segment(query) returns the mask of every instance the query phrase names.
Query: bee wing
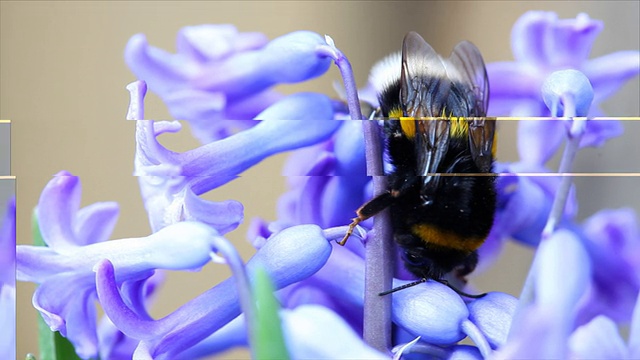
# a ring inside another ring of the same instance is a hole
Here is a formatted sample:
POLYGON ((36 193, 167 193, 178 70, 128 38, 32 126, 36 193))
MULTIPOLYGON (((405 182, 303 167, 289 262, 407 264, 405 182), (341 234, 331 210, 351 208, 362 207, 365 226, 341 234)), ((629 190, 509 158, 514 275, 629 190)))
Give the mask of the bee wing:
POLYGON ((416 133, 417 167, 417 175, 422 177, 423 192, 429 193, 436 188, 438 176, 433 174, 437 172, 438 167, 446 153, 448 149, 449 143, 450 126, 451 124, 449 120, 439 119, 437 120, 416 120, 416 133))
POLYGON ((446 102, 451 84, 441 58, 427 42, 416 32, 408 32, 403 41, 400 99, 405 116, 416 117, 428 117, 439 116, 446 102))
POLYGON ((465 93, 466 106, 467 114, 461 114, 458 116, 473 117, 485 117, 488 106, 488 99, 489 85, 485 65, 482 56, 477 48, 471 42, 463 41, 456 45, 449 58, 445 61, 445 65, 448 77, 453 81, 460 84, 465 93))
MULTIPOLYGON (((485 117, 488 106, 489 83, 483 58, 478 49, 471 43, 467 41, 462 41, 455 47, 445 64, 448 75, 452 80, 459 84, 464 92, 465 114, 459 116, 472 117, 485 117)), ((490 172, 493 158, 492 152, 495 130, 495 120, 483 119, 468 119, 469 127, 469 142, 472 158, 481 171, 490 172)))

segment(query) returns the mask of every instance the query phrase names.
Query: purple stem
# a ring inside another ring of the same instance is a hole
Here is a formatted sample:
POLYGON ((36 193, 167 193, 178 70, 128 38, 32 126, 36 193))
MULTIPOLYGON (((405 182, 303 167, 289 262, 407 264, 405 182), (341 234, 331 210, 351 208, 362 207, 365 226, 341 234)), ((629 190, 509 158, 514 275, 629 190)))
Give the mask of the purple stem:
MULTIPOLYGON (((389 353, 391 346, 391 295, 379 297, 378 293, 391 289, 394 265, 394 250, 389 213, 386 209, 374 217, 373 238, 365 243, 365 283, 363 336, 365 342, 374 348, 385 353, 389 353)), ((373 177, 374 197, 387 191, 387 182, 383 172, 381 141, 376 121, 368 121, 363 118, 360 107, 356 84, 351 66, 348 60, 340 50, 336 48, 334 42, 329 36, 325 36, 328 45, 319 47, 318 52, 333 59, 340 70, 345 88, 350 115, 352 120, 362 120, 363 124, 367 170, 367 174, 373 177)))

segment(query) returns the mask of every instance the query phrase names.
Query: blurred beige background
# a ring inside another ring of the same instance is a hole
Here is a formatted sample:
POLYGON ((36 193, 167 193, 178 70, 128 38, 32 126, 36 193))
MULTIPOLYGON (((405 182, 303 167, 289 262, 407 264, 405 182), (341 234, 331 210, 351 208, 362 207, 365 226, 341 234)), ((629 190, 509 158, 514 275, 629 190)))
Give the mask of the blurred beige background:
MULTIPOLYGON (((572 18, 582 11, 605 22, 605 29, 595 42, 592 57, 619 50, 639 49, 639 1, 573 2, 512 2, 502 1, 394 2, 372 1, 346 2, 267 2, 87 2, 44 1, 40 2, 2 1, 0 5, 0 79, 0 118, 12 120, 12 174, 17 176, 18 206, 18 243, 30 243, 29 218, 40 192, 52 175, 63 169, 81 177, 83 185, 82 205, 111 200, 119 202, 122 211, 113 238, 144 236, 150 232, 133 173, 134 123, 124 120, 128 103, 128 94, 124 87, 135 79, 124 64, 123 49, 128 39, 139 31, 146 34, 150 44, 174 52, 176 32, 183 26, 207 23, 233 23, 242 31, 260 31, 273 38, 294 30, 305 29, 332 36, 338 46, 351 60, 359 86, 364 85, 371 65, 386 54, 399 50, 404 33, 417 30, 440 52, 446 54, 460 39, 472 40, 481 50, 487 62, 512 59, 509 39, 512 24, 524 11, 532 9, 557 11, 561 18, 572 18)), ((232 183, 206 195, 210 199, 237 199, 246 205, 245 224, 229 235, 247 260, 253 251, 245 239, 246 225, 253 216, 275 219, 275 201, 285 188, 279 172, 285 156, 279 156, 262 163, 232 183)), ((640 198, 637 178, 578 179, 582 218, 603 207, 631 206, 640 210, 640 198)), ((639 152, 634 146, 640 126, 626 123, 627 129, 624 139, 612 142, 604 148, 580 153, 575 171, 640 171, 639 152)), ((177 273, 171 275, 153 311, 153 316, 163 316, 227 276, 229 271, 218 265, 210 265, 199 273, 177 273)), ((475 281, 482 291, 499 290, 517 295, 531 257, 531 251, 511 244, 499 263, 475 281)), ((33 284, 20 284, 18 298, 18 356, 37 351, 35 313, 30 303, 33 284)), ((609 115, 639 115, 639 82, 637 78, 603 106, 609 115)), ((333 67, 324 77, 304 84, 280 87, 283 92, 316 91, 333 94, 331 83, 340 78, 337 69, 333 67)), ((503 161, 516 161, 512 124, 504 124, 501 128, 498 158, 503 161)), ((198 145, 186 129, 180 134, 170 136, 162 141, 176 151, 183 151, 198 145)), ((161 119, 170 118, 166 108, 152 93, 146 100, 146 118, 161 119)), ((246 352, 230 352, 226 358, 247 357, 246 352)))

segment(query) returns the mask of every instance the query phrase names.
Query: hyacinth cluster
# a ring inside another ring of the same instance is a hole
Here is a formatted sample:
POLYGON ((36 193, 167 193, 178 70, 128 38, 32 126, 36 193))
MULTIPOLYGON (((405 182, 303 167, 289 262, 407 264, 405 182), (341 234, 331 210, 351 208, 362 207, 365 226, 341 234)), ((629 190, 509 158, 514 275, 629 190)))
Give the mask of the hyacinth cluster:
MULTIPOLYGON (((125 60, 139 81, 128 85, 131 96, 128 118, 136 121, 135 171, 152 232, 146 237, 109 240, 118 216, 118 203, 102 202, 80 208, 81 184, 78 178, 62 170, 45 186, 35 211, 39 232, 47 246, 17 246, 17 280, 38 283, 32 302, 48 326, 68 339, 82 359, 191 359, 220 353, 238 346, 249 347, 254 357, 329 358, 522 358, 640 358, 640 227, 632 209, 605 209, 580 222, 576 220, 577 201, 568 176, 528 176, 526 173, 551 174, 545 163, 567 143, 561 171, 569 171, 573 154, 582 147, 599 146, 622 133, 622 124, 615 120, 587 120, 585 116, 601 115, 597 105, 640 71, 640 51, 622 51, 590 60, 590 48, 604 24, 581 13, 574 19, 558 19, 556 13, 528 12, 519 19, 512 30, 513 62, 487 64, 491 87, 489 115, 556 116, 564 119, 520 122, 518 163, 496 163, 497 180, 498 208, 492 232, 480 250, 478 272, 490 267, 507 241, 516 240, 538 249, 522 298, 494 291, 479 299, 464 298, 442 283, 431 281, 391 294, 391 313, 372 314, 393 320, 393 341, 387 350, 364 341, 365 287, 366 247, 376 239, 367 234, 372 221, 364 221, 344 248, 336 245, 357 208, 372 197, 371 177, 367 176, 365 143, 350 65, 331 40, 309 31, 296 31, 271 40, 259 33, 240 33, 232 25, 203 25, 183 28, 178 34, 176 54, 150 46, 142 34, 132 36, 125 50, 125 60), (273 154, 295 150, 284 167, 288 189, 279 199, 277 221, 253 219, 248 236, 257 252, 245 265, 225 236, 243 221, 243 204, 235 200, 209 201, 199 196, 234 180, 239 174, 273 154), (209 288, 162 319, 153 319, 147 311, 163 282, 163 270, 195 270, 212 261, 228 263, 234 276, 209 288), (324 74, 336 62, 344 77, 347 102, 320 93, 297 93, 285 96, 272 88, 278 84, 300 83, 324 74), (185 122, 203 146, 184 152, 172 152, 156 140, 161 134, 180 132, 185 122), (144 120, 144 96, 148 88, 162 98, 173 116, 186 122, 144 120), (263 282, 275 289, 275 312, 269 316, 267 302, 259 290, 263 282), (619 334, 618 325, 630 325, 628 341, 619 334), (106 314, 98 320, 95 304, 99 304, 106 314), (468 336, 474 345, 458 344, 468 336)), ((392 285, 401 285, 412 278, 399 268, 392 285)), ((362 97, 376 107, 376 99, 362 91, 362 97)))

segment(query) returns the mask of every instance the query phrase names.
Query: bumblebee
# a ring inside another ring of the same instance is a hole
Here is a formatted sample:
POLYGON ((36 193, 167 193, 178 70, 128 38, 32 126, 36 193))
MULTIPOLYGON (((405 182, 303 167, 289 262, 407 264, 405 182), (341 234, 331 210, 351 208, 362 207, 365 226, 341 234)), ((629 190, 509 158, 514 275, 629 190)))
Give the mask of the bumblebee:
POLYGON ((483 59, 479 51, 472 43, 464 41, 456 46, 448 59, 442 58, 418 33, 410 32, 405 36, 401 54, 392 55, 374 67, 371 78, 378 93, 379 107, 374 114, 375 118, 382 118, 387 156, 392 168, 387 174, 388 191, 372 199, 357 210, 357 216, 351 224, 349 234, 358 223, 371 217, 385 209, 390 209, 395 243, 399 245, 406 268, 423 282, 432 279, 446 283, 442 278, 449 273, 461 280, 476 267, 478 260, 477 250, 485 240, 492 226, 496 207, 495 177, 492 172, 495 149, 495 119, 486 119, 489 86, 483 59))

